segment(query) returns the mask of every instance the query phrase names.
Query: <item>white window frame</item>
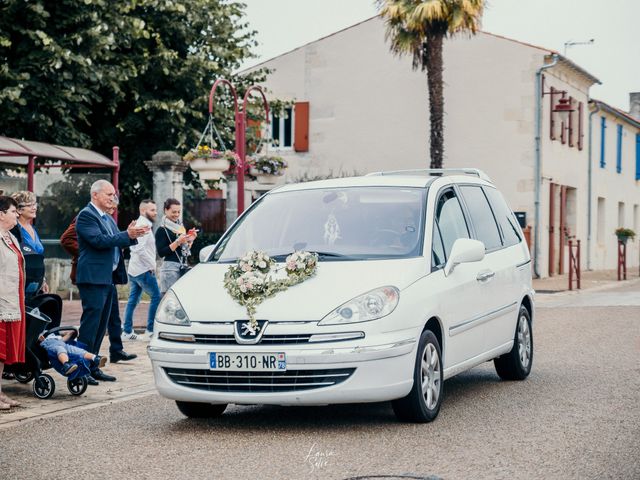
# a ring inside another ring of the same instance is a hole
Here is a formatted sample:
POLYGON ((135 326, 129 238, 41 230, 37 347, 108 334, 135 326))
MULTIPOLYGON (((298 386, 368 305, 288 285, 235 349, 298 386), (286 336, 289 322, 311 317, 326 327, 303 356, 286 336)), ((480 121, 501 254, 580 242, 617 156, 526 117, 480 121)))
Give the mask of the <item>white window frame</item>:
MULTIPOLYGON (((295 143, 295 107, 291 105, 291 111, 290 115, 291 123, 290 121, 291 129, 291 146, 283 146, 284 142, 285 134, 285 118, 283 117, 278 119, 279 125, 279 138, 272 138, 278 141, 278 143, 272 143, 270 147, 278 151, 293 151, 295 143)), ((273 112, 270 112, 269 138, 273 137, 273 129, 274 117, 273 112)))

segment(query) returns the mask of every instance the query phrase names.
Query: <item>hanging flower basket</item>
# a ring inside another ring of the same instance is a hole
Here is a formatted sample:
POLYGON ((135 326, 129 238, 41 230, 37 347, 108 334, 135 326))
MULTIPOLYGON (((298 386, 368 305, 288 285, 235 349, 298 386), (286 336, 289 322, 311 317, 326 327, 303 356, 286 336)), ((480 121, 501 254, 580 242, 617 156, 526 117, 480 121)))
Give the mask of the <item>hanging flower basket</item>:
POLYGON ((234 169, 237 161, 237 155, 231 151, 221 151, 213 149, 206 145, 201 145, 196 148, 189 151, 183 158, 186 162, 187 161, 192 169, 197 172, 202 180, 219 180, 223 174, 229 171, 233 167, 234 169))
POLYGON ((249 161, 249 173, 257 179, 258 183, 268 185, 277 183, 278 179, 284 175, 285 171, 288 166, 285 160, 279 156, 274 156, 262 155, 264 156, 252 157, 249 161))

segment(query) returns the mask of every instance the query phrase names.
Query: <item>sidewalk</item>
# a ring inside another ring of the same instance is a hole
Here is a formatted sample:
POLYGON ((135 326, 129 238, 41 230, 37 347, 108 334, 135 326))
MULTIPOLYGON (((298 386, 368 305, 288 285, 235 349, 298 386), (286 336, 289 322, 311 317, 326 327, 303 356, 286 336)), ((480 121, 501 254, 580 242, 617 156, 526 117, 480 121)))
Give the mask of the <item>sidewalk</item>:
MULTIPOLYGON (((39 418, 60 415, 66 413, 70 410, 95 408, 107 404, 156 394, 150 360, 146 352, 147 342, 137 341, 123 341, 125 352, 138 354, 138 358, 127 362, 109 363, 104 368, 104 372, 117 377, 117 382, 100 382, 99 386, 90 386, 82 396, 73 396, 68 392, 66 378, 51 369, 45 372, 53 377, 56 385, 54 394, 50 399, 40 400, 34 396, 31 383, 21 384, 14 380, 2 380, 2 392, 22 403, 21 407, 13 408, 7 412, 0 411, 0 430, 14 426, 22 422, 33 421, 39 418)), ((63 309, 63 325, 79 325, 82 308, 79 300, 70 301, 66 300, 63 309)), ((146 325, 146 317, 149 306, 148 302, 139 304, 134 315, 134 328, 142 332, 146 325)), ((109 340, 105 336, 100 353, 108 358, 109 340)), ((120 313, 123 318, 126 302, 120 302, 120 313)))
MULTIPOLYGON (((581 290, 589 289, 612 283, 617 283, 617 270, 600 270, 596 271, 581 271, 581 290)), ((542 294, 548 293, 550 294, 569 290, 568 274, 564 274, 540 279, 533 279, 532 284, 537 293, 542 294)), ((627 280, 633 280, 639 278, 638 265, 627 269, 627 280)), ((573 289, 577 290, 575 279, 573 289)), ((623 283, 624 281, 618 282, 623 283)))

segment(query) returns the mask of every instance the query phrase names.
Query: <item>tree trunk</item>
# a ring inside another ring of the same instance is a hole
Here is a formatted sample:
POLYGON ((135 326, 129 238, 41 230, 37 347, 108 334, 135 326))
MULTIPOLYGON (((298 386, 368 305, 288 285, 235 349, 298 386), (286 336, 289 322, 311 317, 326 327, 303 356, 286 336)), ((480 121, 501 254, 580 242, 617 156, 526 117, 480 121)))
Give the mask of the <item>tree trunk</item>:
POLYGON ((430 121, 430 142, 429 146, 430 156, 430 168, 443 168, 444 140, 444 127, 443 123, 444 109, 443 86, 443 59, 442 52, 443 40, 446 32, 446 28, 442 31, 438 27, 430 29, 427 34, 427 38, 423 46, 423 69, 427 69, 429 101, 430 121))

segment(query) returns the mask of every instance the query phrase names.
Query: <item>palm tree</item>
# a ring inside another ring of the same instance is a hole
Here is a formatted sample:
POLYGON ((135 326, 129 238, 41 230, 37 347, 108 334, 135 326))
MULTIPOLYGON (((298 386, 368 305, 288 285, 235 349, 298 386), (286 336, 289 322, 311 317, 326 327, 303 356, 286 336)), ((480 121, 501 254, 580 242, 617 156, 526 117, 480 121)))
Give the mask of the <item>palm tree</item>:
POLYGON ((390 50, 397 55, 412 54, 414 71, 419 67, 427 72, 430 116, 430 168, 442 168, 444 148, 443 125, 444 104, 442 75, 443 71, 442 45, 445 37, 461 32, 475 34, 478 29, 484 6, 484 0, 377 0, 381 15, 387 24, 386 39, 390 41, 390 50))

